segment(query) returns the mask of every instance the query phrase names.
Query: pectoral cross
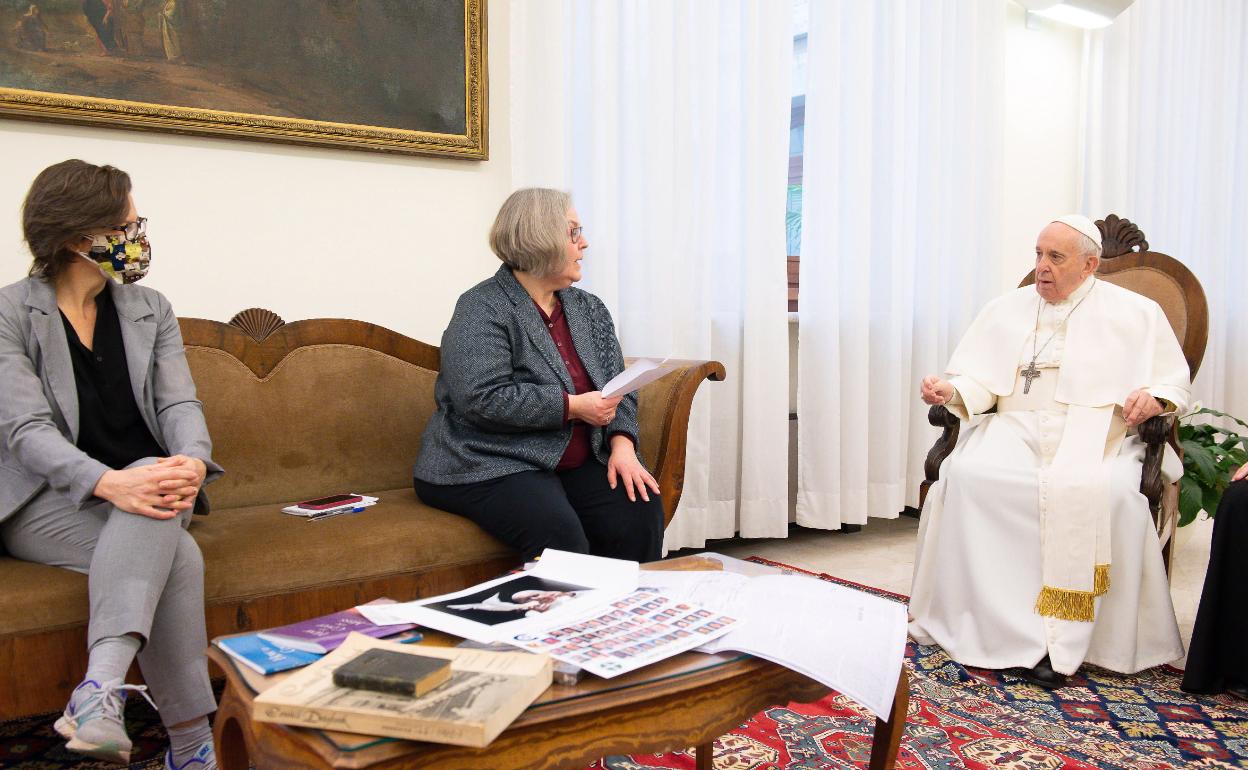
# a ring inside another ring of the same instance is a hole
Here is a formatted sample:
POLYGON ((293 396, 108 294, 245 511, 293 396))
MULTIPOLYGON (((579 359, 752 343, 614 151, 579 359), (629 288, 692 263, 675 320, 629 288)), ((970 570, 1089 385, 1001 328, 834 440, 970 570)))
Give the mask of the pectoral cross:
POLYGON ((1024 394, 1028 394, 1033 380, 1041 376, 1041 371, 1035 365, 1034 358, 1026 369, 1021 370, 1020 374, 1025 380, 1025 385, 1023 391, 1024 394))

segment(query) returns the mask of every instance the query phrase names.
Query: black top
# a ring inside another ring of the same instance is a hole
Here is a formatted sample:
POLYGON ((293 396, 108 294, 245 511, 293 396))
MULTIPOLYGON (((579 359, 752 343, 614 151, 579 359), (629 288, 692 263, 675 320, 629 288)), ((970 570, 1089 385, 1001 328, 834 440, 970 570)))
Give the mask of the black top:
POLYGON ((106 287, 96 297, 97 316, 94 329, 93 350, 86 347, 62 311, 62 317, 74 370, 80 417, 77 446, 91 457, 114 469, 123 469, 138 459, 165 456, 164 452, 148 428, 136 403, 129 374, 120 324, 110 290, 106 287))

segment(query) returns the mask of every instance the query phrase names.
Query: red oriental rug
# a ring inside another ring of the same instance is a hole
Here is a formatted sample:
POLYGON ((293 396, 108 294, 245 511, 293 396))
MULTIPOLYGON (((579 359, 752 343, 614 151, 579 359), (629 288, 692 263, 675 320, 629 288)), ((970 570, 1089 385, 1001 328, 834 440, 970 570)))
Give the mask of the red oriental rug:
MULTIPOLYGON (((1050 693, 1004 672, 967 668, 949 659, 940 648, 909 644, 906 652, 911 684, 909 714, 896 765, 899 770, 966 768, 973 770, 1094 770, 1101 767, 1128 770, 1174 770, 1248 767, 1248 704, 1229 696, 1195 696, 1180 691, 1181 671, 1165 666, 1128 677, 1085 666, 1066 688, 1050 693)), ((779 704, 760 713, 715 743, 715 770, 839 770, 868 767, 875 719, 869 712, 843 696, 834 694, 814 704, 779 704)), ((590 770, 695 770, 691 751, 667 754, 607 757, 592 766, 590 770)), ((904 603, 906 597, 755 557, 753 561, 817 577, 904 603)))
MULTIPOLYGON (((1129 770, 1176 770, 1192 768, 1248 768, 1248 704, 1228 696, 1194 696, 1179 691, 1180 672, 1167 666, 1126 677, 1086 666, 1067 688, 1054 692, 1044 691, 1003 672, 969 669, 950 660, 938 647, 907 646, 911 691, 907 724, 896 766, 901 770, 968 768, 972 770, 1091 770, 1097 768, 1129 770)), ((781 704, 765 710, 716 742, 714 766, 717 770, 846 770, 868 766, 875 717, 852 701, 835 694, 813 704, 781 704)), ((108 768, 106 763, 85 761, 65 750, 52 728, 55 714, 0 723, 0 768, 108 768)), ((139 699, 127 706, 127 726, 136 746, 133 768, 159 768, 166 740, 153 711, 139 699)), ((694 770, 694 758, 688 751, 668 754, 606 757, 589 770, 694 770)), ((821 574, 805 573, 904 603, 904 597, 821 574)), ((753 557, 756 562, 804 573, 788 566, 753 557)))

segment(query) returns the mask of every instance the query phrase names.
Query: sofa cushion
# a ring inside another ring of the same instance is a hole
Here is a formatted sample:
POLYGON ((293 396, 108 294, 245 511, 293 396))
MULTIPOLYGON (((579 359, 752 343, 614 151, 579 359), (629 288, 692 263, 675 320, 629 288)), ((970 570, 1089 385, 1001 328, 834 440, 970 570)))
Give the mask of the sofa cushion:
MULTIPOLYGON (((361 512, 312 521, 281 513, 277 505, 264 505, 220 511, 193 519, 190 530, 200 546, 205 560, 205 598, 209 604, 291 592, 400 574, 418 574, 427 570, 518 555, 466 519, 423 505, 409 487, 378 492, 362 492, 380 497, 380 503, 361 512)), ((88 616, 86 576, 66 570, 4 557, 0 562, 0 636, 84 624, 88 616)))
POLYGON ((227 473, 207 490, 212 507, 220 509, 303 500, 351 490, 396 488, 409 485, 423 430, 433 410, 435 372, 370 348, 343 344, 320 344, 300 347, 287 354, 265 378, 259 378, 238 358, 220 349, 187 345, 186 352, 214 446, 214 458, 227 473))

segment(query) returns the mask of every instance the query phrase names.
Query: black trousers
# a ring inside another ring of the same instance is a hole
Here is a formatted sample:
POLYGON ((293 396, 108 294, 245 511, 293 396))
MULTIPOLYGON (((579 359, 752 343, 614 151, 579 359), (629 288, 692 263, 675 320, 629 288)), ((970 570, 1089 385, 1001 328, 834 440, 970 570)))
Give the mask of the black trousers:
POLYGON ((580 467, 565 471, 526 471, 473 484, 441 485, 414 479, 415 492, 425 504, 466 517, 499 540, 519 550, 527 562, 548 548, 644 562, 658 560, 661 555, 664 513, 659 496, 649 491, 650 501, 630 501, 622 483, 610 489, 606 467, 591 459, 580 467))
POLYGON ((1189 649, 1182 690, 1196 693, 1221 693, 1230 684, 1248 685, 1248 652, 1244 648, 1244 641, 1248 636, 1248 561, 1243 557, 1248 548, 1248 479, 1230 484, 1224 492, 1216 514, 1212 535, 1210 559, 1189 649))

